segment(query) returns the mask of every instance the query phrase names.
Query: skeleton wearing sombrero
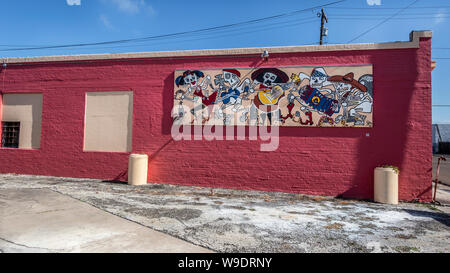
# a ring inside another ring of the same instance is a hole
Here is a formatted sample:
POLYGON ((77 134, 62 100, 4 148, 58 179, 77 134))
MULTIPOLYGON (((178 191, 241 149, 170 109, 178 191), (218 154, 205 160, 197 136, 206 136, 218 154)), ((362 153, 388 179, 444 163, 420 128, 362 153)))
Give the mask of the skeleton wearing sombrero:
POLYGON ((343 76, 337 75, 328 78, 328 81, 332 82, 335 88, 335 98, 343 108, 343 113, 334 120, 337 122, 356 122, 355 125, 360 125, 361 121, 355 119, 355 115, 349 115, 349 108, 358 104, 352 98, 352 93, 358 90, 365 92, 367 91, 367 88, 362 84, 354 79, 354 74, 355 73, 351 72, 343 76), (358 124, 356 123, 358 121, 358 124))
POLYGON ((372 113, 373 97, 372 99, 373 89, 372 85, 373 83, 373 77, 369 74, 365 74, 359 78, 358 82, 365 86, 367 90, 365 93, 359 90, 355 90, 351 95, 350 100, 357 104, 350 109, 349 110, 349 119, 355 120, 354 125, 363 125, 366 118, 366 116, 360 113, 372 113))
POLYGON ((268 117, 270 123, 272 123, 272 114, 277 115, 278 120, 280 115, 278 107, 279 100, 284 96, 284 92, 283 88, 284 84, 288 82, 289 78, 286 73, 276 68, 261 68, 252 73, 251 77, 256 94, 253 100, 250 115, 250 120, 255 121, 258 117, 258 109, 261 113, 261 117, 263 120, 263 124, 266 116, 268 117))
POLYGON ((200 78, 204 78, 204 73, 198 70, 185 70, 183 74, 175 79, 176 86, 183 86, 187 85, 188 87, 186 91, 181 98, 183 99, 187 96, 192 94, 194 101, 196 98, 200 98, 201 104, 191 109, 191 112, 194 117, 196 116, 195 112, 202 112, 203 108, 208 108, 208 115, 205 120, 209 120, 210 115, 213 108, 212 107, 215 103, 217 95, 217 91, 215 91, 210 94, 209 95, 207 90, 208 86, 211 82, 210 76, 206 76, 200 84, 200 78))

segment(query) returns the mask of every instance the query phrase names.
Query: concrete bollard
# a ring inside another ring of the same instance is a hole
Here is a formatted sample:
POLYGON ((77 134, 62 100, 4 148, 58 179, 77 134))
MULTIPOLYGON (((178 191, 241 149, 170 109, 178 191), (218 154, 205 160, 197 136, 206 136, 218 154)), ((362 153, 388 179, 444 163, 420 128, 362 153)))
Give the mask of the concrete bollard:
POLYGON ((144 185, 147 183, 148 163, 148 156, 145 154, 130 154, 129 158, 128 171, 128 184, 133 185, 144 185))
POLYGON ((398 173, 394 169, 387 167, 377 167, 374 171, 374 201, 376 202, 388 204, 398 204, 398 173))

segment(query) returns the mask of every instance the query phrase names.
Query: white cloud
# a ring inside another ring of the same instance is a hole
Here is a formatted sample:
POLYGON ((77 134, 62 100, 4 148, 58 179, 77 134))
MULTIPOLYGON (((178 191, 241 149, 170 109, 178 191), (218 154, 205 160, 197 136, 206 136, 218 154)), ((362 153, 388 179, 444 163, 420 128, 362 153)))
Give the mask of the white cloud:
POLYGON ((114 27, 107 17, 108 16, 102 15, 101 14, 99 18, 103 25, 109 29, 115 29, 114 27))
POLYGON ((116 6, 120 11, 130 14, 136 14, 142 11, 154 15, 155 11, 152 6, 146 3, 145 0, 104 0, 102 1, 106 4, 112 4, 116 6))
POLYGON ((146 9, 147 11, 150 15, 154 15, 156 14, 156 10, 150 5, 146 5, 146 9))
POLYGON ((76 5, 81 5, 81 0, 66 0, 67 5, 71 6, 76 5))
POLYGON ((434 17, 434 23, 437 24, 443 23, 446 19, 447 18, 447 14, 446 14, 444 9, 440 9, 436 15, 434 17))
POLYGON ((376 5, 381 5, 381 0, 366 0, 367 4, 371 6, 376 5))

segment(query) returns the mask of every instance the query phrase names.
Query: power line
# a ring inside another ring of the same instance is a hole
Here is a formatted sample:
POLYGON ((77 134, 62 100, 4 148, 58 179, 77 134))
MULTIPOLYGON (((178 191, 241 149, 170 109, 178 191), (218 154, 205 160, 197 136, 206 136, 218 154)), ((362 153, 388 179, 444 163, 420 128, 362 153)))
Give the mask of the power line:
MULTIPOLYGON (((333 18, 333 20, 342 21, 356 21, 354 20, 363 21, 374 21, 382 19, 380 18, 333 18)), ((429 20, 431 18, 429 17, 411 17, 409 18, 392 18, 389 20, 394 21, 411 21, 421 19, 429 20)), ((442 17, 445 18, 450 18, 450 17, 442 17)))
POLYGON ((405 7, 400 10, 391 16, 385 19, 367 30, 357 36, 349 41, 348 42, 348 43, 352 42, 357 39, 361 37, 374 29, 378 27, 389 20, 397 15, 403 11, 407 9, 414 4, 420 0, 416 0, 412 2, 412 3, 405 7))
MULTIPOLYGON (((341 17, 343 16, 348 17, 356 17, 354 16, 361 17, 368 16, 373 17, 380 16, 378 17, 393 15, 384 13, 380 14, 381 13, 371 14, 361 14, 361 13, 354 15, 356 14, 343 14, 337 13, 335 14, 331 13, 330 16, 334 16, 341 17)), ((431 12, 433 13, 406 13, 400 14, 397 16, 402 16, 419 15, 436 15, 441 13, 435 12, 431 12)), ((446 13, 444 14, 441 15, 447 15, 446 13)))
MULTIPOLYGON (((238 32, 233 32, 236 30, 229 31, 223 34, 221 33, 215 33, 219 35, 211 36, 206 36, 195 38, 185 40, 187 37, 175 37, 172 39, 183 39, 179 41, 166 41, 164 42, 160 41, 152 42, 151 46, 152 45, 159 45, 172 44, 175 42, 188 42, 202 40, 207 39, 222 38, 232 36, 237 36, 245 34, 252 33, 274 29, 281 27, 288 28, 300 25, 301 24, 306 24, 318 21, 315 17, 313 20, 309 20, 299 21, 298 20, 287 22, 282 22, 274 24, 270 24, 270 28, 265 25, 257 28, 253 28, 250 30, 244 31, 238 30, 238 32), (294 22, 296 23, 286 24, 290 22, 294 22)), ((147 44, 142 45, 122 45, 99 47, 84 47, 81 49, 114 49, 131 47, 135 47, 150 46, 147 44)), ((310 45, 319 44, 311 42, 312 43, 305 43, 301 45, 310 45)), ((60 50, 66 50, 69 48, 54 48, 60 50)))
MULTIPOLYGON (((238 31, 244 30, 250 26, 240 26, 239 28, 235 28, 230 30, 225 29, 216 31, 211 33, 193 33, 186 37, 182 36, 178 36, 163 38, 166 39, 180 39, 193 38, 195 39, 181 40, 182 42, 187 41, 192 41, 204 39, 217 38, 224 37, 232 35, 238 35, 242 34, 249 33, 249 31, 243 32, 238 31), (222 34, 218 36, 208 36, 212 34, 222 34), (194 37, 199 37, 195 38, 194 37)), ((251 26, 251 32, 257 32, 267 30, 275 29, 281 27, 287 28, 301 24, 306 24, 317 21, 316 16, 312 16, 310 17, 303 17, 302 16, 303 20, 297 20, 299 19, 278 22, 265 24, 263 25, 251 26)), ((148 44, 142 45, 131 45, 121 45, 106 47, 100 47, 96 46, 92 47, 85 47, 82 49, 99 49, 118 48, 127 47, 148 46, 148 44)), ((158 41, 164 39, 159 39, 156 43, 152 41, 152 45, 163 44, 169 43, 167 42, 158 43, 158 41)), ((56 48, 55 49, 69 50, 72 48, 56 48)), ((147 42, 146 40, 136 42, 147 42)))
MULTIPOLYGON (((157 41, 152 43, 151 45, 163 45, 178 42, 187 42, 208 39, 220 38, 232 36, 237 36, 249 33, 253 33, 257 32, 270 30, 280 28, 278 27, 288 28, 302 24, 302 25, 318 21, 314 15, 313 20, 292 20, 284 22, 272 23, 260 26, 254 27, 250 30, 244 31, 240 31, 246 29, 234 29, 230 31, 224 30, 220 32, 214 33, 219 35, 211 36, 204 36, 203 34, 195 35, 190 35, 189 38, 193 38, 185 40, 189 37, 172 37, 171 39, 175 39, 175 41, 167 41, 163 42, 157 41), (183 39, 179 41, 177 39, 183 39)), ((92 47, 84 47, 81 49, 113 49, 131 47, 136 47, 149 46, 148 44, 140 45, 131 45, 122 45, 99 47, 98 46, 92 47)), ((55 50, 66 50, 71 48, 55 48, 55 50)), ((317 43, 307 43, 302 45, 315 44, 319 44, 317 43)))
POLYGON ((300 10, 297 10, 281 14, 260 18, 242 22, 207 28, 195 30, 174 33, 161 35, 151 36, 139 38, 116 40, 91 43, 82 43, 74 44, 56 45, 48 46, 28 47, 24 48, 18 47, 14 48, 0 49, 0 51, 12 51, 35 50, 46 49, 63 48, 76 47, 91 46, 100 45, 115 44, 135 42, 146 41, 179 36, 197 33, 201 32, 205 32, 217 30, 249 24, 251 24, 274 19, 281 18, 298 14, 303 12, 310 11, 327 6, 333 5, 339 3, 347 1, 345 0, 340 0, 313 7, 300 10))
MULTIPOLYGON (((339 16, 333 15, 335 16, 330 15, 330 17, 344 19, 358 19, 356 20, 365 19, 383 19, 387 17, 385 16, 366 16, 362 15, 352 16, 339 16)), ((414 16, 404 15, 404 16, 393 18, 390 20, 399 19, 419 19, 421 18, 426 19, 430 19, 430 16, 420 15, 422 16, 414 16)), ((448 15, 439 15, 439 18, 447 18, 450 16, 448 15)))
MULTIPOLYGON (((395 10, 404 9, 402 8, 394 8, 376 7, 359 8, 351 7, 328 7, 328 9, 336 9, 355 10, 365 10, 369 11, 384 10, 395 10)), ((410 9, 441 9, 450 8, 450 6, 426 6, 422 7, 410 7, 410 9)))

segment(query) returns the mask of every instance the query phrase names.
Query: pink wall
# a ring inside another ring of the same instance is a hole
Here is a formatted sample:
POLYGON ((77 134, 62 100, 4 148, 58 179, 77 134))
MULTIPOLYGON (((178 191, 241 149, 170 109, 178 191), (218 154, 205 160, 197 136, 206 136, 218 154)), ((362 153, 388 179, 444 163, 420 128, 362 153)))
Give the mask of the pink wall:
POLYGON ((420 49, 399 49, 271 54, 268 62, 262 63, 260 56, 234 56, 186 58, 165 58, 146 60, 117 60, 93 62, 67 62, 40 64, 7 65, 4 93, 21 92, 43 92, 43 102, 41 150, 0 149, 0 172, 109 179, 126 179, 128 153, 83 152, 83 141, 85 91, 134 91, 133 124, 133 153, 146 153, 150 156, 149 171, 149 182, 205 186, 332 195, 342 195, 348 197, 373 198, 373 170, 376 166, 388 163, 400 167, 399 191, 401 200, 412 200, 416 198, 428 202, 431 198, 432 161, 431 146, 431 38, 420 38, 420 49), (373 64, 374 88, 374 128, 326 128, 286 127, 280 128, 280 144, 278 150, 271 152, 259 152, 260 141, 171 141, 171 119, 170 114, 173 103, 174 70, 192 68, 198 69, 231 67, 325 65, 340 65, 345 64, 373 64))

